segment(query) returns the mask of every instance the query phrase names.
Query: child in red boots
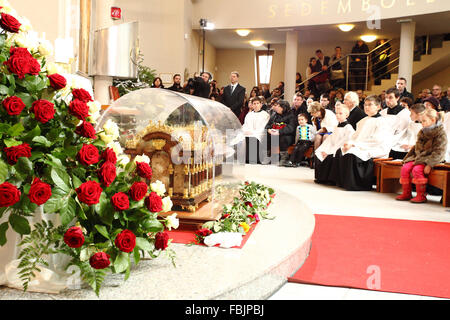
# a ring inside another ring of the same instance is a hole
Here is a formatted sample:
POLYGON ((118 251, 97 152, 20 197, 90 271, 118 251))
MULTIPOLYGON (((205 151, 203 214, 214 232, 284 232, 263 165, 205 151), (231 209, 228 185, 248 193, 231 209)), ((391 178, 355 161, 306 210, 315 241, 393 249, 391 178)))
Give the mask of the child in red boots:
POLYGON ((429 174, 433 166, 445 161, 445 157, 447 145, 447 137, 442 124, 443 117, 440 113, 433 109, 427 109, 420 114, 420 121, 423 127, 419 132, 417 137, 417 141, 414 147, 410 150, 402 161, 403 165, 401 172, 400 182, 402 185, 403 193, 395 198, 397 200, 404 201, 409 200, 413 203, 422 203, 427 201, 426 196, 426 188, 428 180, 426 176, 429 174), (411 189, 411 183, 415 184, 417 193, 416 197, 412 198, 411 189))

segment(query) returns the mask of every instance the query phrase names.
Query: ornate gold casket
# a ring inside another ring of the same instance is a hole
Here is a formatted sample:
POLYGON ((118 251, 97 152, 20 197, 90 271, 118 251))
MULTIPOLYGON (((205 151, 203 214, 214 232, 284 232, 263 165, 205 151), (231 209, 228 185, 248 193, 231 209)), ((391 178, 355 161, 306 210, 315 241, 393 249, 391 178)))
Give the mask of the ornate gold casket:
POLYGON ((151 183, 157 180, 163 182, 176 210, 196 211, 203 202, 208 202, 213 198, 215 181, 221 177, 225 150, 231 150, 226 145, 227 136, 241 129, 240 122, 228 108, 220 103, 210 100, 162 89, 151 88, 134 91, 116 100, 104 113, 98 124, 99 128, 110 119, 117 123, 120 133, 120 143, 126 154, 130 155, 130 160, 139 155, 145 155, 149 157, 153 173, 151 183))

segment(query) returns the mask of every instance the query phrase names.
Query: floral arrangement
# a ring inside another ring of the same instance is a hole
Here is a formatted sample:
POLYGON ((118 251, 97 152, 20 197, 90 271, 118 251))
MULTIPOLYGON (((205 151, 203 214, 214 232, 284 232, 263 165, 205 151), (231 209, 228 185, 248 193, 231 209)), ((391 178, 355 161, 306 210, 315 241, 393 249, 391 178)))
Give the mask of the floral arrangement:
POLYGON ((136 265, 145 254, 155 259, 162 251, 168 252, 173 262, 173 256, 167 248, 170 241, 166 229, 178 227, 176 216, 161 218, 158 213, 170 211, 172 203, 169 197, 164 197, 165 191, 164 185, 158 181, 148 185, 152 177, 152 170, 147 156, 141 156, 130 162, 117 141, 119 130, 113 122, 106 122, 98 133, 94 126, 99 115, 99 105, 84 88, 70 87, 63 75, 53 72, 55 68, 46 64, 46 56, 50 51, 47 44, 40 42, 30 46, 26 32, 32 28, 4 1, 1 9, 0 26, 3 30, 0 34, 0 116, 0 217, 7 217, 7 221, 0 225, 0 245, 6 245, 6 231, 10 228, 22 236, 19 269, 19 274, 25 291, 41 265, 48 265, 44 256, 58 253, 70 256, 71 260, 67 267, 75 264, 81 271, 80 276, 98 295, 102 282, 108 273, 125 273, 125 279, 129 278, 132 260, 136 265), (33 217, 39 209, 58 216, 60 224, 44 221, 31 225, 28 218, 33 217))
POLYGON ((234 197, 232 204, 227 204, 223 206, 222 217, 215 221, 206 222, 201 229, 196 231, 196 243, 202 243, 206 237, 214 233, 223 232, 229 232, 245 234, 250 230, 252 224, 258 223, 262 219, 274 219, 267 214, 267 209, 275 196, 275 190, 262 184, 247 181, 239 186, 239 197, 234 197))
POLYGON ((286 128, 286 124, 283 122, 279 123, 275 123, 272 125, 272 129, 276 129, 279 130, 284 128, 285 126, 286 128))

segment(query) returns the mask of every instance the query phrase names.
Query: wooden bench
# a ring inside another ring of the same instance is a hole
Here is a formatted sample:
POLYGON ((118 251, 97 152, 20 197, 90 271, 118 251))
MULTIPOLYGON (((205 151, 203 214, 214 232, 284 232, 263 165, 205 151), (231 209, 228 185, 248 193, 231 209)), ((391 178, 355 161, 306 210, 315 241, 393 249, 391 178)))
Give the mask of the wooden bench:
POLYGON ((381 173, 381 163, 385 161, 389 161, 394 159, 392 158, 377 158, 373 160, 374 162, 374 175, 376 179, 376 191, 379 192, 380 192, 380 185, 379 181, 381 173))
MULTIPOLYGON (((380 167, 379 184, 379 192, 384 193, 397 193, 401 188, 399 181, 402 164, 402 161, 383 161, 379 163, 380 167)), ((450 163, 442 163, 444 164, 439 164, 433 167, 428 177, 428 184, 442 190, 443 192, 442 202, 444 207, 450 207, 450 163)), ((377 184, 377 190, 378 188, 378 183, 377 184)))

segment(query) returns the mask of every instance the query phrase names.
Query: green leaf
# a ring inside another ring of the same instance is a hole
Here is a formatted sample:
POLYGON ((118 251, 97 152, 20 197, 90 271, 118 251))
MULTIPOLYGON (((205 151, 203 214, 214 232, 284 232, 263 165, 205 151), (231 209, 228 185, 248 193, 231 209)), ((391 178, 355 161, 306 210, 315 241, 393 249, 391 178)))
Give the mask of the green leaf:
POLYGON ((6 181, 8 174, 8 166, 1 158, 0 161, 0 183, 2 183, 6 181))
POLYGON ((43 136, 36 136, 31 140, 34 142, 39 145, 46 146, 44 147, 49 147, 53 144, 48 139, 43 136))
POLYGON ((30 234, 31 230, 28 220, 25 218, 16 214, 11 214, 9 217, 9 222, 12 228, 18 233, 22 235, 29 234, 30 234))
POLYGON ((59 211, 64 204, 64 199, 53 194, 53 189, 52 192, 52 196, 44 205, 44 212, 49 213, 55 213, 59 211))
POLYGON ((109 239, 109 234, 105 226, 97 225, 95 225, 95 227, 99 233, 105 237, 105 238, 109 239))
POLYGON ((153 251, 154 247, 151 245, 147 239, 140 237, 136 237, 136 248, 138 248, 145 251, 153 251))
POLYGON ((24 103, 27 107, 31 107, 32 104, 34 99, 33 98, 30 94, 23 92, 20 92, 16 93, 16 96, 20 98, 24 103))
POLYGON ((63 204, 59 212, 60 212, 61 222, 63 226, 66 226, 72 222, 76 215, 76 204, 75 200, 71 197, 68 197, 67 200, 63 201, 63 204))
POLYGON ((10 127, 8 131, 7 132, 8 135, 12 137, 15 137, 19 135, 24 131, 24 127, 23 127, 22 123, 18 123, 11 127, 10 127))
POLYGON ((5 143, 6 147, 17 146, 22 144, 22 142, 20 141, 18 141, 14 139, 5 139, 3 142, 5 143))
POLYGON ((57 168, 52 168, 51 171, 51 178, 55 185, 57 186, 64 191, 68 193, 71 190, 70 185, 70 177, 67 173, 67 172, 61 169, 57 168))
POLYGON ((0 246, 2 246, 7 243, 6 233, 8 229, 9 225, 8 222, 5 222, 0 225, 0 246))
POLYGON ((114 261, 114 268, 117 273, 125 272, 124 271, 128 269, 129 263, 129 256, 128 254, 124 252, 120 252, 114 261))
POLYGON ((41 132, 39 125, 36 125, 35 127, 26 134, 22 136, 22 140, 28 142, 34 141, 33 140, 33 138, 37 136, 40 136, 41 132))
POLYGON ((10 124, 6 123, 0 123, 0 133, 2 134, 6 134, 10 128, 11 126, 10 124))
POLYGON ((134 258, 135 264, 136 265, 140 262, 141 256, 139 251, 139 247, 138 249, 137 245, 133 251, 134 258))
POLYGON ((142 225, 143 229, 147 232, 159 232, 164 230, 164 225, 156 219, 148 219, 144 221, 143 221, 142 225))
POLYGON ((1 84, 0 87, 0 95, 8 95, 9 89, 7 86, 1 84))
POLYGON ((29 175, 32 173, 33 169, 33 164, 28 158, 24 157, 20 157, 17 162, 14 166, 14 167, 19 174, 26 176, 24 175, 29 175))

